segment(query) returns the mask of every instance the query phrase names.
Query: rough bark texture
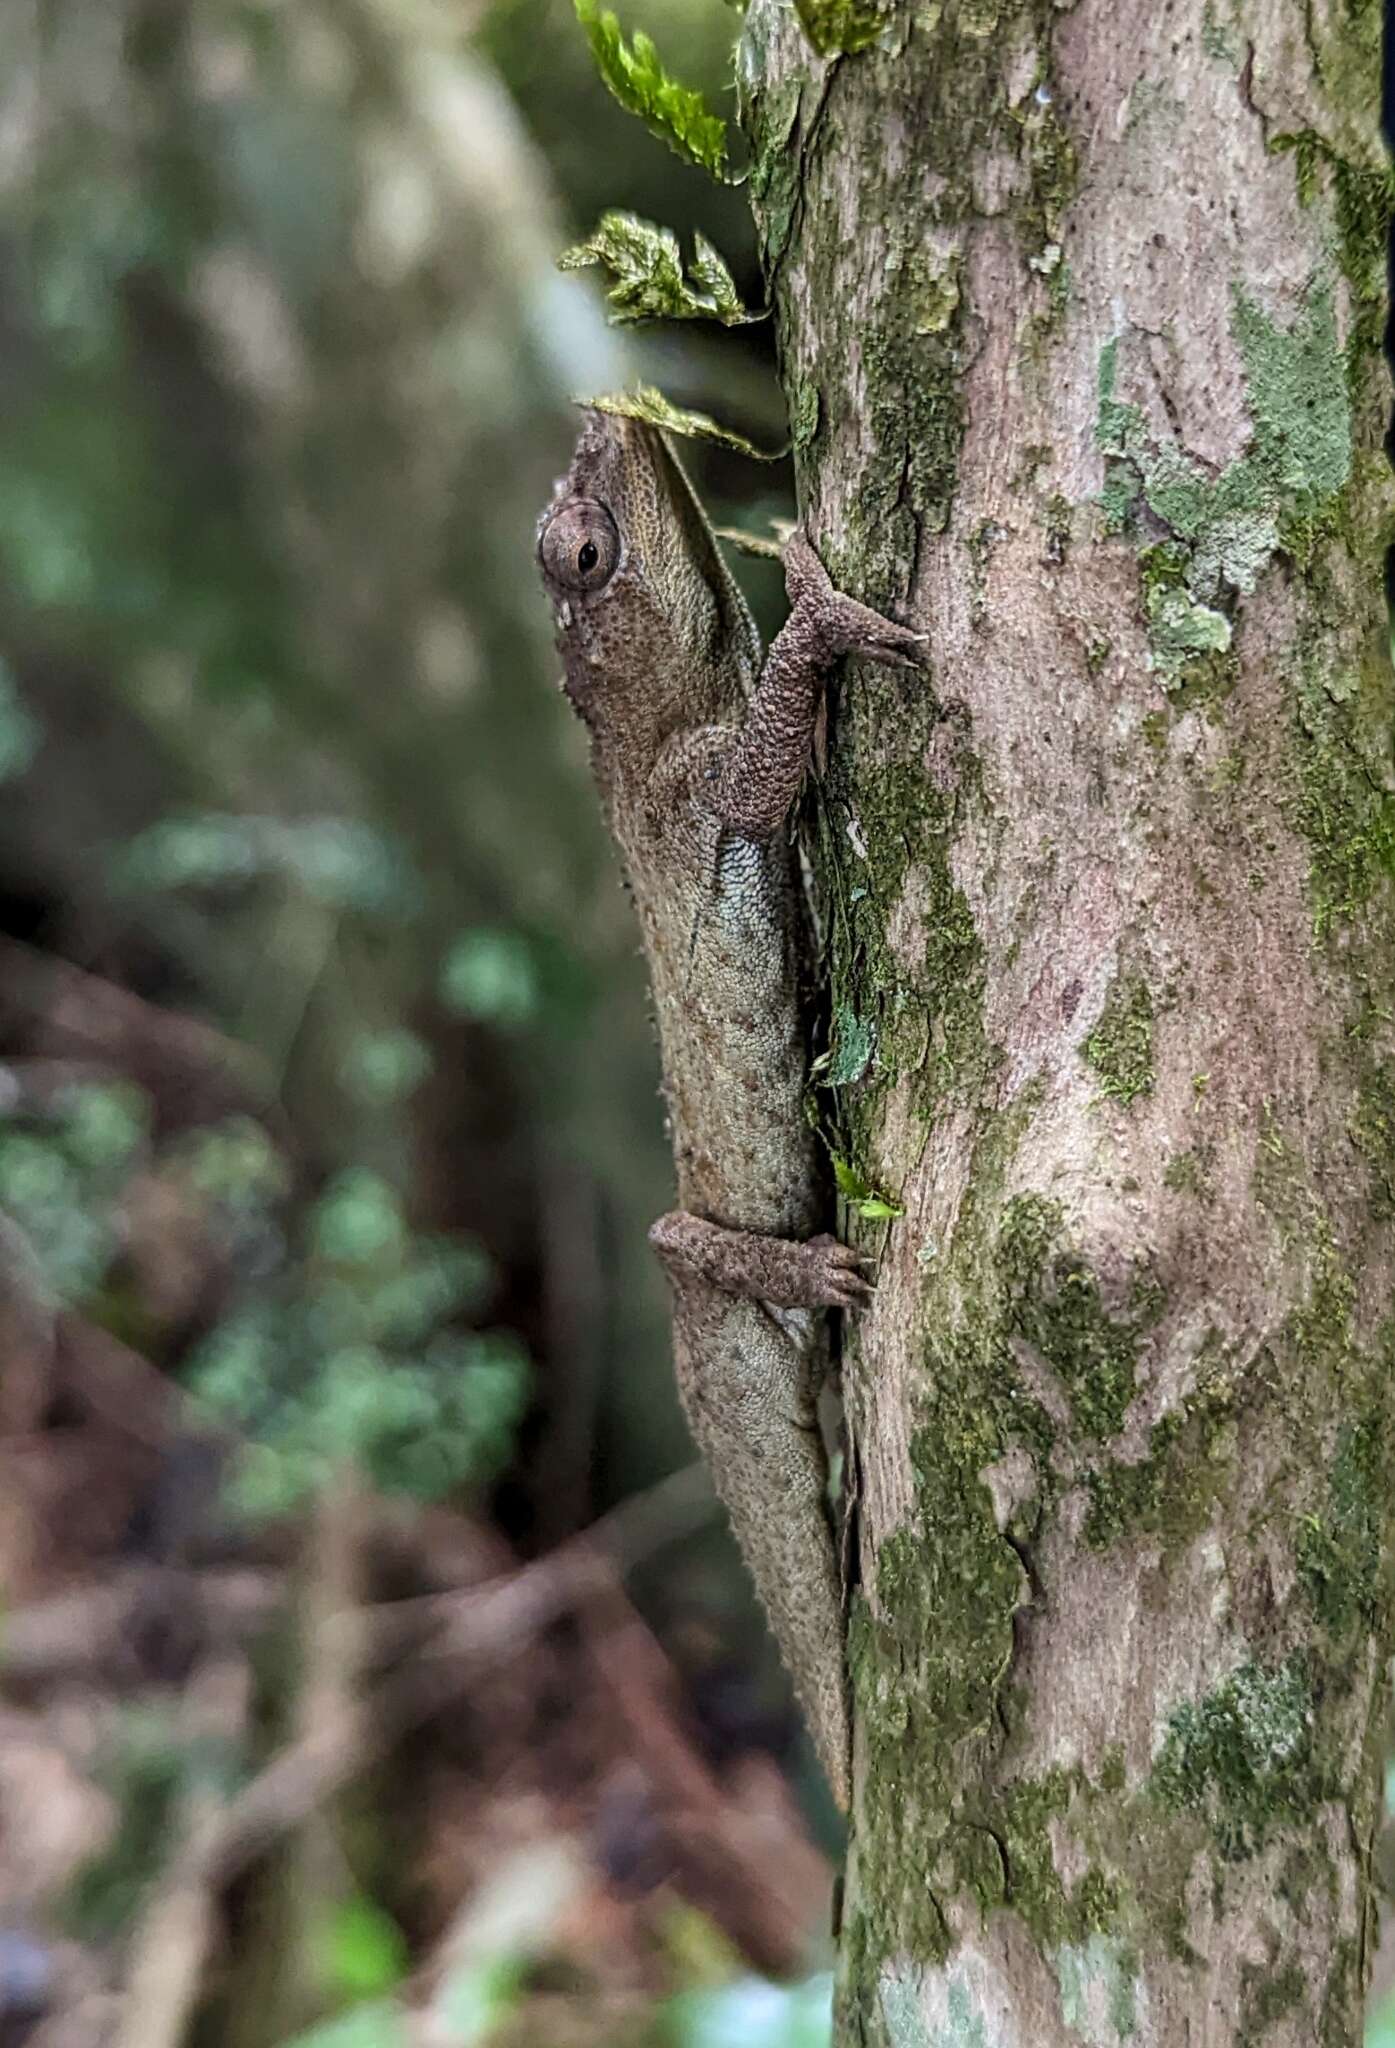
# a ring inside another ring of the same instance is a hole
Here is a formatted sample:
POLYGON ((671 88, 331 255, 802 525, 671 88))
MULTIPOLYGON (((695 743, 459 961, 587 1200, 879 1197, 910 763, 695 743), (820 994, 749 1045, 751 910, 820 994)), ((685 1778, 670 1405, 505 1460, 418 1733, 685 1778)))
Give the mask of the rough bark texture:
POLYGON ((1389 180, 1377 126, 1379 9, 1367 0, 956 0, 880 17, 860 0, 806 0, 822 58, 777 0, 753 0, 741 53, 745 112, 810 532, 840 585, 932 628, 931 683, 854 670, 834 711, 829 771, 810 809, 827 917, 831 1036, 819 1107, 835 1150, 905 1211, 885 1232, 879 1293, 846 1370, 859 1488, 861 1583, 851 1607, 857 1786, 838 2018, 840 2043, 1037 2048, 1084 2042, 1330 2048, 1360 2040, 1390 1621, 1395 1123, 1392 698, 1380 574, 1392 498, 1381 442, 1390 396, 1380 353, 1389 180))

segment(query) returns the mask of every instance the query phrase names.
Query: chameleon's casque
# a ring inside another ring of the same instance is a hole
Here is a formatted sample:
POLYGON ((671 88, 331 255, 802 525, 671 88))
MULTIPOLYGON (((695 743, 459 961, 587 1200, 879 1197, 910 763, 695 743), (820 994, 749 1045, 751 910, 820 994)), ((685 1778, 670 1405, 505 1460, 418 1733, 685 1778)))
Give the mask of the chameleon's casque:
POLYGON ((665 437, 644 422, 593 411, 538 532, 539 565, 555 611, 567 693, 590 729, 594 771, 639 913, 657 1017, 679 1206, 649 1233, 672 1281, 676 1366, 683 1405, 765 1604, 836 1796, 848 1801, 849 1747, 841 1588, 827 1506, 827 1460, 814 1409, 822 1353, 817 1308, 854 1306, 868 1291, 855 1253, 818 1231, 828 1204, 803 1106, 807 1053, 801 998, 802 921, 788 821, 808 759, 823 677, 845 650, 885 661, 920 660, 922 639, 835 592, 808 542, 797 536, 785 553, 792 614, 762 666, 758 634, 689 482, 665 437))

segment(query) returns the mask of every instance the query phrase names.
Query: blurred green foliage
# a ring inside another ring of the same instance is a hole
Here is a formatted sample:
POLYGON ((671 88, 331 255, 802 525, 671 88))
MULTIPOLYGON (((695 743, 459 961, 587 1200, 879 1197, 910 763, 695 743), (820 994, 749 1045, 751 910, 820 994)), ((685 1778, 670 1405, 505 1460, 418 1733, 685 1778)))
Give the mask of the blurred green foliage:
POLYGON ((142 1091, 130 1083, 109 1085, 75 1085, 61 1090, 46 1109, 23 1115, 12 1109, 0 1124, 0 1208, 22 1229, 50 1291, 59 1301, 74 1304, 88 1300, 99 1288, 120 1248, 119 1203, 135 1159, 149 1144, 149 1110, 142 1091))
MULTIPOLYGON (((305 1214, 302 1241, 285 1247, 274 1272, 197 1347, 185 1379, 193 1398, 248 1438, 233 1482, 235 1499, 250 1514, 284 1513, 352 1463, 384 1491, 436 1501, 489 1481, 508 1459, 529 1392, 527 1357, 513 1338, 451 1328, 452 1321, 479 1308, 490 1281, 490 1261, 475 1242, 413 1232, 396 1191, 380 1176, 359 1167, 337 1175, 305 1214)), ((225 1186, 219 1198, 238 1200, 243 1190, 225 1186)))
POLYGON ((316 1940, 318 1976, 339 1999, 355 2002, 382 1996, 400 1984, 409 1968, 408 1946, 400 1927, 382 1908, 358 1892, 332 1907, 316 1940))
POLYGON ((827 2048, 831 2038, 832 1979, 822 1973, 796 1986, 777 1986, 756 1978, 745 1978, 712 1990, 682 1993, 672 2001, 666 2017, 673 2048, 827 2048))
MULTIPOLYGON (((720 1985, 676 1994, 661 2006, 642 2037, 631 2030, 625 2037, 636 2048, 827 2048, 831 2040, 832 1979, 821 1973, 793 1986, 780 1986, 749 1976, 720 1985)), ((450 1972, 435 2002, 440 2034, 454 2048, 485 2048, 496 2031, 527 2006, 527 1970, 519 1960, 500 1956, 450 1972)), ((398 2048, 408 2040, 405 2014, 388 2000, 360 2006, 286 2044, 283 2048, 398 2048)), ((1386 2048, 1371 2041, 1367 2048, 1386 2048)))

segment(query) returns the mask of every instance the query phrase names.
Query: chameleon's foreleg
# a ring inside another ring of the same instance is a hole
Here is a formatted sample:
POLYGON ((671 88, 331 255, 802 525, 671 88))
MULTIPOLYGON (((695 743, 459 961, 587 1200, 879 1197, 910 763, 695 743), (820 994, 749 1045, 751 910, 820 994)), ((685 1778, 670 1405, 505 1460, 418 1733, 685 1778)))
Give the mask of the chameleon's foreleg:
POLYGON ((856 1309, 870 1299, 873 1289, 864 1269, 866 1262, 858 1252, 825 1233, 803 1242, 726 1227, 682 1210, 667 1213, 650 1226, 649 1242, 673 1276, 703 1279, 728 1294, 781 1307, 856 1309))
POLYGON ((889 620, 836 590, 808 539, 796 534, 783 552, 790 614, 768 651, 744 724, 704 799, 724 824, 741 837, 758 841, 780 830, 794 804, 808 762, 823 680, 840 656, 851 653, 888 665, 924 662, 927 637, 889 620))

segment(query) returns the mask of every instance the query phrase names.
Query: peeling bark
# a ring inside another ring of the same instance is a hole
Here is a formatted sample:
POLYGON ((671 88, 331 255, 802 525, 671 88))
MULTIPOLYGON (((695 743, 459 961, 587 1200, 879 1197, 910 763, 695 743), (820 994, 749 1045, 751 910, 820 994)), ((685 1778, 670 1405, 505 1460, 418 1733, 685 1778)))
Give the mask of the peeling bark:
POLYGON ((752 0, 740 58, 745 117, 808 526, 839 585, 931 627, 931 683, 849 672, 808 823, 828 919, 829 1054, 819 1106, 832 1149, 905 1209, 882 1233, 879 1295, 845 1367, 858 1484, 860 1582, 851 1605, 857 1784, 837 2022, 840 2044, 1330 2048, 1360 2039, 1389 1641, 1395 1173, 1395 765, 1380 565, 1391 527, 1382 333, 1390 178, 1377 124, 1379 10, 1365 0, 1164 0, 1162 5, 952 0, 916 12, 803 8, 820 39, 860 53, 819 57, 777 0, 752 0))

